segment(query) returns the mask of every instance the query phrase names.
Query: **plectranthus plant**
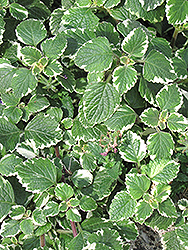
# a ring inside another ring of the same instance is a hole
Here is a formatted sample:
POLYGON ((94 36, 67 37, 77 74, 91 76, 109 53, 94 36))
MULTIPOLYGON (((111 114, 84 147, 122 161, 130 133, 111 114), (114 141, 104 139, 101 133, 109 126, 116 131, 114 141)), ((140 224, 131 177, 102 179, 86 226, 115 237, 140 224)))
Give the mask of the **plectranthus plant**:
POLYGON ((111 250, 129 249, 138 236, 138 224, 144 224, 158 232, 160 236, 162 248, 169 250, 188 250, 188 188, 188 80, 187 76, 188 60, 188 0, 82 0, 0 0, 0 227, 0 249, 11 250, 51 249, 56 250, 111 250))

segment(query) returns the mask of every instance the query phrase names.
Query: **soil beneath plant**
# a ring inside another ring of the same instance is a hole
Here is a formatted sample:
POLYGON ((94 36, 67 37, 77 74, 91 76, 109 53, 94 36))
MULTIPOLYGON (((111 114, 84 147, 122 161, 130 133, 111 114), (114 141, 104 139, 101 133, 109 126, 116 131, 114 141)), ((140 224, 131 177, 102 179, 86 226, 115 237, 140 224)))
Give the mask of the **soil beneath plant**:
POLYGON ((155 231, 151 228, 143 224, 141 224, 137 223, 136 225, 138 229, 139 234, 135 241, 132 241, 131 244, 130 250, 162 250, 163 248, 161 241, 161 239, 159 233, 155 231))

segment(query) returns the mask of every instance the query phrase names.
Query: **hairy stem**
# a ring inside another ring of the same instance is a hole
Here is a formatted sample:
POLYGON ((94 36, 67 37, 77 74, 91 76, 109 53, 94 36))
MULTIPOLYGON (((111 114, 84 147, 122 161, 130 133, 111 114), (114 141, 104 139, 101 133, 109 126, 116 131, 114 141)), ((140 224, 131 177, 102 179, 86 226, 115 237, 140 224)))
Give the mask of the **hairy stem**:
POLYGON ((73 232, 73 236, 76 237, 77 236, 77 232, 75 222, 74 222, 70 220, 71 226, 73 232))
POLYGON ((45 246, 45 234, 44 234, 40 236, 40 246, 43 247, 45 246))

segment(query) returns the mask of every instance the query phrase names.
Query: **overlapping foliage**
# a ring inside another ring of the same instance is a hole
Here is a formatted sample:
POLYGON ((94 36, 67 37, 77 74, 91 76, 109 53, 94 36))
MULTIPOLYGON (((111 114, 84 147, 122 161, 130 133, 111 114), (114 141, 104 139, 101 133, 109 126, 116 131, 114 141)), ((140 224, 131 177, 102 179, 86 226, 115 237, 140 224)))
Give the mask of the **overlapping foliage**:
POLYGON ((188 2, 184 0, 124 0, 63 0, 59 1, 47 0, 0 0, 0 80, 0 175, 0 214, 1 230, 0 249, 53 249, 57 250, 64 249, 76 250, 89 249, 129 249, 131 243, 139 234, 135 223, 143 223, 162 232, 162 248, 171 250, 188 249, 188 226, 187 222, 188 210, 187 176, 188 148, 188 81, 187 77, 188 59, 188 15, 188 2))

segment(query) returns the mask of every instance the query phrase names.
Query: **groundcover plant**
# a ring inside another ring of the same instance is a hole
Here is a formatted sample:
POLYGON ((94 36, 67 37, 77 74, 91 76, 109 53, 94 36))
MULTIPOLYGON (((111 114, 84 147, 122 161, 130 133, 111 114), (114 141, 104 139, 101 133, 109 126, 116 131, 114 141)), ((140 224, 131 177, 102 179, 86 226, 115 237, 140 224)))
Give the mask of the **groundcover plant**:
POLYGON ((188 57, 188 0, 64 0, 60 1, 46 0, 0 0, 0 101, 0 223, 0 249, 55 249, 84 250, 89 249, 108 250, 129 249, 131 241, 135 240, 138 234, 136 223, 142 223, 159 231, 164 249, 175 250, 188 249, 188 226, 187 222, 188 210, 188 119, 188 81, 187 77, 188 57))

